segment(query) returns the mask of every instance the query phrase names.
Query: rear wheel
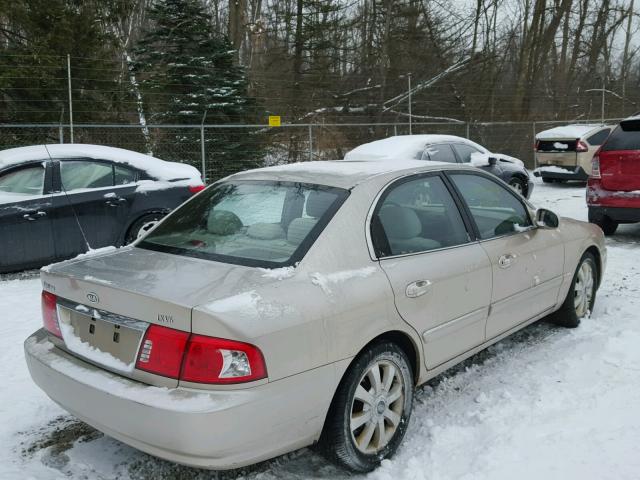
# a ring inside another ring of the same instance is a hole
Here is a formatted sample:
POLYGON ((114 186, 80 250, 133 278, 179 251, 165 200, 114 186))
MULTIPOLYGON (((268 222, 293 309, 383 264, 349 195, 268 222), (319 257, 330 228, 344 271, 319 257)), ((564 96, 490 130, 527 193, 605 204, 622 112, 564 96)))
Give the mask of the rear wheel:
POLYGON ((609 217, 605 215, 601 216, 593 216, 590 210, 589 215, 589 222, 598 225, 602 229, 604 234, 608 236, 614 234, 618 227, 620 223, 614 221, 609 217))
POLYGON ((546 177, 542 177, 543 184, 544 183, 554 183, 555 181, 556 180, 546 177))
POLYGON ((162 213, 152 213, 143 216, 134 222, 131 226, 129 230, 125 239, 125 243, 129 244, 140 238, 144 235, 156 225, 164 216, 162 213))
POLYGON ((508 183, 510 187, 520 195, 525 197, 525 191, 526 187, 525 182, 521 179, 516 177, 512 177, 509 181, 508 183))
POLYGON ((355 472, 369 472, 378 466, 382 460, 391 456, 395 453, 404 436, 411 412, 413 396, 412 370, 407 356, 396 344, 384 341, 374 344, 356 358, 345 375, 339 386, 328 414, 320 443, 323 453, 332 461, 355 472))
POLYGON ((552 315, 552 321, 561 326, 569 328, 576 328, 580 323, 581 319, 589 315, 593 308, 596 296, 597 276, 597 266, 594 256, 590 253, 585 253, 579 263, 575 273, 568 293, 563 304, 559 310, 552 315))

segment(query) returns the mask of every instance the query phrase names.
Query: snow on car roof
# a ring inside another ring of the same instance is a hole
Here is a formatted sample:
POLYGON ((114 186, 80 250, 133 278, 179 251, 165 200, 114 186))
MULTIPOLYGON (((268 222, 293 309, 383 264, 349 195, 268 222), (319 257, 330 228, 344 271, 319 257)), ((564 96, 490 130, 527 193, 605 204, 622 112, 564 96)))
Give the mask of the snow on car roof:
POLYGON ((368 160, 334 160, 301 162, 257 169, 238 173, 227 178, 246 180, 274 180, 298 182, 331 186, 348 189, 374 176, 395 172, 436 169, 443 166, 456 168, 457 166, 450 163, 403 159, 392 162, 382 162, 376 159, 368 160))
POLYGON ((12 165, 32 160, 49 160, 47 149, 52 158, 58 159, 69 158, 86 158, 107 160, 113 162, 127 164, 135 168, 145 171, 158 180, 193 179, 200 181, 200 172, 195 168, 189 165, 173 162, 168 162, 151 156, 128 150, 112 147, 87 144, 52 144, 48 145, 38 145, 14 148, 0 151, 0 169, 12 165))
POLYGON ((366 160, 395 158, 418 159, 427 145, 446 142, 462 143, 470 145, 478 149, 484 153, 490 153, 487 149, 476 143, 465 138, 451 135, 423 134, 425 135, 406 135, 394 136, 361 145, 348 152, 345 156, 345 160, 366 160))
POLYGON ((562 126, 542 131, 536 134, 536 139, 570 139, 574 140, 582 137, 594 130, 606 126, 601 124, 572 124, 570 125, 562 126))

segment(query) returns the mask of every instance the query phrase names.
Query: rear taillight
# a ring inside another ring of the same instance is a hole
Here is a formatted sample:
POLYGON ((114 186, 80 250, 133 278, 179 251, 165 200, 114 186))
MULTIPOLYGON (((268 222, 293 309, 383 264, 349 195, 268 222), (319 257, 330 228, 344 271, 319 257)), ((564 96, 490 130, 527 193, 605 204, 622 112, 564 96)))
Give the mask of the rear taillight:
POLYGON ((261 379, 266 377, 266 369, 263 356, 258 348, 250 344, 200 335, 192 335, 189 341, 182 368, 181 380, 200 383, 223 384, 247 382, 261 379))
POLYGON ((576 146, 576 152, 582 153, 588 151, 588 147, 584 141, 578 140, 576 146))
POLYGON ((189 333, 156 325, 151 325, 145 335, 139 351, 136 368, 159 375, 197 383, 220 384, 242 383, 266 378, 266 367, 262 353, 258 348, 250 344, 189 333))
POLYGON ((188 187, 189 191, 194 194, 199 192, 205 189, 205 185, 192 185, 188 187))
POLYGON ((60 329, 57 311, 57 296, 47 291, 42 291, 41 300, 43 324, 45 329, 50 333, 62 339, 62 334, 60 329))
POLYGON ((601 179, 600 163, 599 156, 597 153, 593 156, 591 164, 592 167, 590 176, 593 178, 601 179))
POLYGON ((186 345, 190 334, 186 332, 181 331, 156 325, 151 325, 147 330, 141 345, 136 367, 141 370, 167 377, 175 378, 179 377, 181 367, 186 345))

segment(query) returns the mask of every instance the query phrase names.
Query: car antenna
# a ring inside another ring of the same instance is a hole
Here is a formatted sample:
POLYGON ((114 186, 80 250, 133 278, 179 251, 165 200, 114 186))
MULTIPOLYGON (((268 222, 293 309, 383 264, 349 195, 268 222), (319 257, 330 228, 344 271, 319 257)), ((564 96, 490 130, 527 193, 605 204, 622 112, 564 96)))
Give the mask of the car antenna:
MULTIPOLYGON (((87 248, 87 251, 91 251, 92 249, 88 241, 83 228, 79 220, 77 213, 73 204, 70 200, 60 175, 60 185, 67 201, 72 210, 75 220, 79 228, 85 244, 87 248)), ((46 144, 43 145, 51 162, 53 166, 53 159, 46 144)))

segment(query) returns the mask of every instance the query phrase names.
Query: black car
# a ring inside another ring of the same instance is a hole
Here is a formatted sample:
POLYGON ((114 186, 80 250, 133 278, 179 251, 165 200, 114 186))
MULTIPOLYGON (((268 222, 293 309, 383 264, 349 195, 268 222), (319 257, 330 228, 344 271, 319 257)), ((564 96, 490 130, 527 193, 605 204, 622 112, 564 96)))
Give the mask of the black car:
POLYGON ((154 225, 162 217, 204 187, 199 172, 191 166, 169 162, 123 149, 83 144, 55 144, 10 149, 0 152, 0 273, 38 267, 52 262, 71 258, 88 250, 109 246, 120 246, 131 242, 154 225))
POLYGON ((406 158, 453 163, 469 163, 494 175, 506 182, 516 191, 526 198, 530 198, 533 188, 533 183, 526 168, 520 160, 503 154, 493 153, 480 145, 465 138, 451 135, 409 135, 395 136, 361 145, 346 154, 344 160, 376 159, 392 161, 396 159, 406 158))

